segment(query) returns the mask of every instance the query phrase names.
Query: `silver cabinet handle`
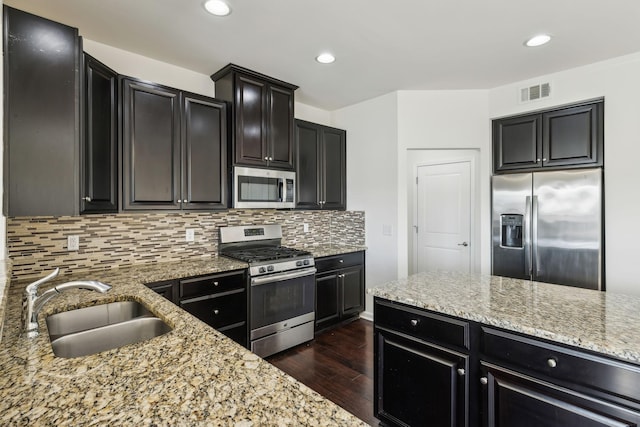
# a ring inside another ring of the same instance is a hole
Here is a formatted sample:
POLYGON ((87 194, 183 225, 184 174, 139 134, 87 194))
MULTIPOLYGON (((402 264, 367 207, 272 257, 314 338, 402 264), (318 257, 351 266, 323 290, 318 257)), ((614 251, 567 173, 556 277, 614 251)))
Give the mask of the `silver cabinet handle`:
POLYGON ((341 259, 340 258, 339 263, 344 263, 344 261, 345 260, 341 259))
POLYGON ((413 326, 417 326, 419 322, 420 321, 416 319, 412 319, 411 318, 410 323, 413 326))
POLYGON ((461 368, 459 368, 458 367, 457 372, 459 376, 464 376, 466 372, 465 369, 461 368))
POLYGON ((488 384, 488 380, 487 377, 482 377, 480 378, 480 382, 483 386, 484 385, 488 384))
POLYGON ((555 368, 557 366, 557 362, 554 358, 551 358, 547 359, 547 365, 551 368, 555 368))
POLYGON ((267 161, 270 159, 268 157, 264 157, 264 160, 267 161))
POLYGON ((542 161, 545 162, 547 161, 547 158, 543 158, 542 161))
POLYGON ((269 161, 273 161, 273 157, 269 157, 268 161, 269 159, 269 161))
POLYGON ((220 310, 217 309, 213 310, 213 314, 216 315, 220 314, 219 313, 219 311, 220 310))
POLYGON ((539 162, 541 161, 541 158, 537 158, 536 161, 539 162))
POLYGON ((466 247, 470 245, 466 242, 463 242, 456 245, 461 246, 466 247))
POLYGON ((213 284, 213 285, 217 287, 219 284, 219 282, 217 281, 215 281, 211 283, 213 284))
POLYGON ((182 200, 177 200, 177 203, 182 203, 182 200))
POLYGON ((83 197, 82 200, 86 202, 90 202, 92 201, 91 197, 87 196, 83 197))

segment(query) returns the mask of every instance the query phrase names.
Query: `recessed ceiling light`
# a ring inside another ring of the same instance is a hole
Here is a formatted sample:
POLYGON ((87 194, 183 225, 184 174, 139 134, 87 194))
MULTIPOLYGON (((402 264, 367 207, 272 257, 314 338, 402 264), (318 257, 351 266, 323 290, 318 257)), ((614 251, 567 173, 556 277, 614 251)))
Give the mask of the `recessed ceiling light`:
POLYGON ((220 0, 207 0, 204 5, 205 9, 210 13, 217 16, 225 16, 230 14, 230 8, 224 1, 220 0))
POLYGON ((547 43, 551 40, 551 36, 546 34, 541 34, 533 37, 529 39, 525 42, 525 45, 529 47, 534 47, 543 45, 547 43))
POLYGON ((332 54, 328 53, 322 53, 316 57, 316 61, 320 63, 327 64, 333 63, 335 61, 335 57, 332 54))

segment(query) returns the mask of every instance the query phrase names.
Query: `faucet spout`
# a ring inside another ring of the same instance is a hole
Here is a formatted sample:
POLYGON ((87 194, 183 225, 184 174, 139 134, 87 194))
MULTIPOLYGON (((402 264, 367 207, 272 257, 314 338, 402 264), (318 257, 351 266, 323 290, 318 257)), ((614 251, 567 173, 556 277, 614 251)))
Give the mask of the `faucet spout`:
POLYGON ((91 290, 102 293, 109 291, 112 286, 98 281, 83 280, 66 282, 46 291, 39 296, 37 294, 39 286, 57 276, 59 272, 58 267, 56 270, 47 276, 27 286, 23 296, 23 310, 22 314, 23 320, 23 332, 28 338, 33 338, 39 335, 39 327, 37 317, 43 306, 52 298, 62 292, 72 289, 82 289, 91 290))

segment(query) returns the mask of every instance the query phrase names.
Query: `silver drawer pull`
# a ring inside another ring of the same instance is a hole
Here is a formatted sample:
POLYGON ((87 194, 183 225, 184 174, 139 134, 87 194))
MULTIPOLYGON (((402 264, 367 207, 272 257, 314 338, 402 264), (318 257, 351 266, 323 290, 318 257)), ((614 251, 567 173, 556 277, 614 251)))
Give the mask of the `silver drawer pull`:
POLYGON ((555 359, 551 358, 550 358, 548 359, 547 360, 547 365, 551 368, 555 368, 557 365, 557 361, 555 359))
POLYGON ((484 385, 488 384, 488 380, 487 377, 482 377, 480 378, 480 382, 483 386, 484 385))
POLYGON ((465 369, 461 368, 459 368, 458 367, 457 372, 459 376, 464 376, 466 372, 465 373, 465 369))
POLYGON ((220 314, 219 313, 219 311, 220 310, 217 309, 213 310, 213 314, 216 315, 220 314))
POLYGON ((217 287, 219 284, 219 282, 217 281, 215 281, 211 283, 213 284, 213 285, 217 287))
MULTIPOLYGON (((345 260, 341 259, 340 258, 339 263, 344 263, 344 261, 345 260)), ((325 202, 320 202, 323 203, 325 202)))
POLYGON ((410 324, 413 326, 417 326, 419 322, 419 320, 415 319, 411 319, 410 324))

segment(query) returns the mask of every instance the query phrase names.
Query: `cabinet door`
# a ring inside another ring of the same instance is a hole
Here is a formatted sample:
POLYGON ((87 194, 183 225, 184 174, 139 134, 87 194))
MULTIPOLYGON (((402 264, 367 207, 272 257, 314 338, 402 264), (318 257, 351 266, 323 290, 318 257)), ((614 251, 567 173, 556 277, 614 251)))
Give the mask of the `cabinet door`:
POLYGON ((235 130, 235 163, 253 166, 266 166, 268 159, 265 116, 267 107, 267 86, 264 82, 241 75, 236 75, 235 130))
POLYGON ((169 281, 165 281, 147 284, 145 285, 152 290, 177 305, 177 291, 176 293, 177 286, 177 282, 173 280, 169 281))
POLYGON ((81 48, 78 30, 4 5, 4 94, 5 98, 4 177, 4 208, 7 216, 78 215, 80 196, 79 190, 80 96, 80 80, 79 76, 81 48))
POLYGON ((180 194, 180 106, 178 90, 128 79, 123 79, 123 133, 123 210, 147 209, 178 209, 180 194))
POLYGON ((214 295, 180 301, 180 307, 214 328, 220 328, 232 326, 239 326, 240 323, 246 322, 246 294, 244 290, 219 296, 214 295))
POLYGON ((319 330, 338 321, 339 321, 340 312, 338 300, 339 296, 339 281, 338 272, 332 272, 323 274, 316 274, 316 281, 316 330, 319 330))
POLYGON ((267 115, 269 119, 268 141, 267 146, 268 146, 269 166, 272 167, 293 170, 294 134, 293 135, 294 99, 294 95, 292 90, 271 85, 268 85, 268 98, 269 102, 267 115))
POLYGON ((543 142, 543 166, 559 166, 593 164, 602 165, 603 126, 602 103, 573 107, 543 114, 543 127, 544 131, 543 142))
POLYGON ((182 148, 183 152, 182 185, 182 207, 186 209, 224 209, 227 205, 226 180, 226 107, 224 103, 215 101, 211 99, 191 94, 185 94, 183 100, 182 148))
POLYGON ((468 356, 424 343, 406 339, 378 329, 375 336, 375 395, 374 410, 376 415, 385 425, 404 426, 468 426, 468 403, 466 395, 467 381, 465 373, 468 372, 468 356))
POLYGON ((296 183, 297 187, 296 192, 296 207, 299 209, 320 209, 320 197, 321 139, 321 131, 320 127, 314 124, 298 120, 296 120, 296 168, 297 178, 296 183))
POLYGON ((85 53, 84 57, 83 132, 81 148, 81 202, 80 213, 107 212, 117 212, 118 208, 117 200, 117 190, 118 184, 117 169, 117 73, 85 53))
POLYGON ((322 174, 322 209, 337 209, 342 210, 346 209, 346 132, 342 130, 330 128, 324 128, 322 133, 323 137, 322 152, 322 163, 323 167, 322 174))
POLYGON ((540 114, 520 117, 497 120, 493 121, 493 137, 494 167, 495 171, 513 170, 522 169, 530 169, 542 166, 542 126, 540 114))
POLYGON ((612 403, 586 396, 574 391, 566 389, 488 364, 483 363, 482 370, 487 383, 483 387, 483 399, 485 403, 485 414, 484 425, 492 427, 565 427, 570 426, 593 427, 610 427, 637 426, 640 422, 640 413, 612 403))
POLYGON ((345 269, 340 272, 341 280, 341 312, 343 317, 347 317, 357 315, 364 310, 364 270, 360 267, 354 267, 356 268, 345 269))

